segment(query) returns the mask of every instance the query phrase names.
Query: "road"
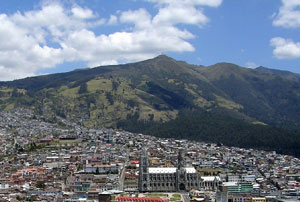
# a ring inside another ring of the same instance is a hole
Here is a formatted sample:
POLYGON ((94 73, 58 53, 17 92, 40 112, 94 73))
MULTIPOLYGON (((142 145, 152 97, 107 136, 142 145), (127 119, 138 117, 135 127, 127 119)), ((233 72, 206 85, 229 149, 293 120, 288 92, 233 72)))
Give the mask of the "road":
POLYGON ((124 190, 124 183, 125 177, 126 167, 128 166, 129 158, 129 152, 127 148, 126 153, 126 158, 123 169, 122 168, 119 180, 119 186, 120 184, 119 190, 122 191, 124 190))
POLYGON ((190 199, 188 193, 186 193, 182 194, 182 196, 183 202, 190 202, 190 199))

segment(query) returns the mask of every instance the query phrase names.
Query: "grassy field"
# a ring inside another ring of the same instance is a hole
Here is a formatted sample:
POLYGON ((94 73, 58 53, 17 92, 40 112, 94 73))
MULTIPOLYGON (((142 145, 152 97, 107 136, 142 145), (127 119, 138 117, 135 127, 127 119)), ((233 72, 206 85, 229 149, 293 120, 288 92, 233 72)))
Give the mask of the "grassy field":
POLYGON ((78 92, 79 88, 80 87, 70 88, 66 86, 62 86, 58 91, 59 91, 59 94, 65 97, 73 98, 77 98, 78 96, 78 92))
POLYGON ((96 78, 98 79, 91 80, 87 82, 87 86, 88 92, 96 92, 98 90, 107 91, 111 91, 112 89, 112 81, 110 79, 100 78, 96 78))
POLYGON ((232 110, 236 110, 243 109, 243 106, 240 105, 232 101, 226 99, 222 97, 215 94, 216 100, 219 106, 224 108, 232 110))
POLYGON ((123 182, 126 184, 134 184, 138 182, 136 180, 132 180, 128 179, 123 182))
POLYGON ((143 194, 147 197, 152 198, 163 198, 168 197, 168 194, 160 193, 153 193, 149 194, 143 194))
POLYGON ((179 202, 183 201, 181 199, 181 195, 179 194, 173 194, 171 198, 170 197, 170 201, 179 202))

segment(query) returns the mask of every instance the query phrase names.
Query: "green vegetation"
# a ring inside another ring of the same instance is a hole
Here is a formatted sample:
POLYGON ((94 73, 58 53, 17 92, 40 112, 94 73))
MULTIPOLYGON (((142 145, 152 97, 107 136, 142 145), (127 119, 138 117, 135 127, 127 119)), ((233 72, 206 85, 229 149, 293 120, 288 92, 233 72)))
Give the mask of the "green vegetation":
POLYGON ((147 197, 152 198, 163 198, 168 197, 168 194, 153 193, 149 194, 143 194, 147 197))
POLYGON ((79 89, 78 94, 83 94, 88 92, 87 88, 87 84, 85 82, 81 84, 79 89))
POLYGON ((181 195, 179 194, 173 194, 171 198, 170 197, 170 201, 179 202, 183 201, 181 199, 181 195))
POLYGON ((41 144, 37 145, 34 141, 32 144, 31 142, 28 146, 27 144, 27 150, 28 152, 32 152, 43 148, 43 145, 41 144))
MULTIPOLYGON (((50 122, 58 122, 57 116, 77 122, 87 127, 116 127, 135 132, 140 132, 163 137, 185 138, 193 140, 221 143, 232 146, 251 147, 274 150, 284 153, 299 155, 300 107, 300 94, 299 75, 287 72, 262 69, 255 70, 242 68, 228 63, 221 63, 208 67, 191 65, 171 59, 165 56, 160 56, 150 60, 125 65, 107 66, 84 70, 73 71, 68 73, 56 74, 29 78, 8 82, 0 82, 0 110, 10 110, 20 107, 30 108, 50 122)), ((48 146, 63 146, 56 142, 48 146)), ((37 148, 29 147, 30 151, 37 148)))
POLYGON ((161 137, 170 138, 185 139, 209 142, 220 142, 229 146, 236 146, 248 148, 257 148, 265 150, 275 150, 281 153, 291 154, 293 155, 300 156, 300 132, 294 132, 268 126, 248 123, 241 120, 230 117, 220 114, 198 110, 186 110, 181 112, 177 118, 166 123, 144 122, 131 120, 120 122, 119 126, 127 130, 161 137))
POLYGON ((44 181, 37 181, 36 183, 36 187, 41 189, 45 189, 46 186, 44 181))
POLYGON ((130 180, 128 179, 123 182, 126 184, 134 184, 138 182, 135 180, 130 180))

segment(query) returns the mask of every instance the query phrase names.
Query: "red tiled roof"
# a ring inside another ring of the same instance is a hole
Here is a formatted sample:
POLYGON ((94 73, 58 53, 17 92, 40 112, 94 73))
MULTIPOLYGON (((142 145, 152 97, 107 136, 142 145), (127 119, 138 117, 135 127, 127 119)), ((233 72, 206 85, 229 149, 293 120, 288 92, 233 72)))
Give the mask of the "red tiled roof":
POLYGON ((167 202, 170 200, 167 198, 155 198, 139 197, 117 197, 115 198, 119 201, 134 201, 141 202, 139 201, 147 202, 145 201, 150 202, 167 202))

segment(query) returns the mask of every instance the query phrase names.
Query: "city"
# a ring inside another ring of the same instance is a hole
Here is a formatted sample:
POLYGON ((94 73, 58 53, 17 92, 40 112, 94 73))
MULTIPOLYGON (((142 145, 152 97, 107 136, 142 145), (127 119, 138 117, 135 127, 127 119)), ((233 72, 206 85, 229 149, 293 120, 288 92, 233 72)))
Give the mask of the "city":
POLYGON ((300 0, 87 0, 2 0, 0 7, 0 202, 213 202, 300 202, 300 0))
POLYGON ((44 117, 38 117, 28 110, 21 109, 8 112, 1 112, 0 120, 1 132, 1 149, 0 196, 2 201, 106 201, 108 196, 110 201, 150 200, 173 201, 291 201, 298 199, 300 188, 300 160, 294 157, 265 151, 222 146, 221 144, 213 144, 182 140, 160 138, 110 129, 88 129, 62 119, 60 125, 42 121, 44 117), (184 187, 179 187, 181 169, 185 169, 184 173, 190 181, 181 180, 184 187), (147 180, 139 178, 139 173, 149 173, 147 180), (148 187, 141 186, 143 182, 148 182, 148 187), (141 159, 148 167, 142 166, 141 159), (175 188, 177 183, 179 189, 175 188))

